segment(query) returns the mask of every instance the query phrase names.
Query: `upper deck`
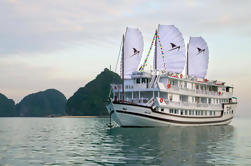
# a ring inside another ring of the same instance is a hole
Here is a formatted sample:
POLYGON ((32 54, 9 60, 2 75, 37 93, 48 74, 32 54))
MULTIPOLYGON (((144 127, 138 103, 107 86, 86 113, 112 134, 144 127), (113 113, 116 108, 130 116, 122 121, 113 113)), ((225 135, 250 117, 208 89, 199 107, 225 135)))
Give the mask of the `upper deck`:
MULTIPOLYGON (((139 91, 144 92, 154 91, 165 92, 173 94, 181 95, 194 96, 202 97, 221 98, 231 98, 233 95, 233 87, 225 84, 226 83, 215 80, 210 80, 191 77, 187 76, 183 76, 182 74, 176 74, 164 72, 156 71, 152 71, 148 73, 146 72, 136 72, 132 74, 132 79, 126 79, 124 83, 124 88, 125 92, 134 92, 139 91)), ((121 85, 113 85, 113 92, 121 92, 122 90, 121 85)))

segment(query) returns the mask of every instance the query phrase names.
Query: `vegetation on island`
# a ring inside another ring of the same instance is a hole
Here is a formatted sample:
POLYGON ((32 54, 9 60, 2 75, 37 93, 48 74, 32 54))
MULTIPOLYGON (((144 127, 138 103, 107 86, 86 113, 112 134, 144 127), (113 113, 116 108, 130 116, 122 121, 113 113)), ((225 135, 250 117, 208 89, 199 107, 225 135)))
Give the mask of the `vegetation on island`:
POLYGON ((66 98, 62 93, 55 89, 50 89, 36 93, 31 94, 25 97, 21 100, 21 102, 16 105, 16 110, 19 116, 24 117, 41 117, 54 116, 58 116, 65 115, 65 107, 67 99, 66 98))
POLYGON ((9 99, 4 95, 0 93, 0 117, 10 117, 17 116, 15 109, 15 102, 11 99, 9 99))
POLYGON ((105 107, 104 101, 108 99, 108 97, 110 90, 110 84, 113 83, 121 83, 121 79, 119 75, 105 68, 95 79, 85 85, 85 87, 82 87, 77 90, 72 97, 69 98, 66 105, 66 112, 68 115, 87 116, 99 116, 108 115, 108 114, 105 107))
POLYGON ((19 103, 15 105, 14 101, 1 94, 0 95, 0 117, 12 117, 16 116, 25 117, 37 117, 60 116, 66 115, 77 116, 101 116, 108 115, 106 110, 104 101, 107 100, 110 92, 110 84, 115 83, 121 83, 121 79, 119 75, 105 68, 101 73, 97 75, 95 79, 86 84, 85 86, 78 89, 74 94, 74 95, 67 100, 65 96, 62 93, 55 89, 50 89, 43 91, 27 95, 19 103))

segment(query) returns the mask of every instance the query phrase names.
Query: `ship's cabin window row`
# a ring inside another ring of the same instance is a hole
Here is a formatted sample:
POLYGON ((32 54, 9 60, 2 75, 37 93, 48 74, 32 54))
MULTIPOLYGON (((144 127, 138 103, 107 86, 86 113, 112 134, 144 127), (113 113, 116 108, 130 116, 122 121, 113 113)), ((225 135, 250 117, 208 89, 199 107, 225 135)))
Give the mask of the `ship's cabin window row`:
MULTIPOLYGON (((172 88, 173 87, 176 87, 193 90, 197 90, 214 92, 218 92, 219 90, 223 92, 233 92, 233 88, 228 86, 222 86, 224 87, 219 86, 216 84, 202 84, 199 82, 191 82, 191 80, 179 80, 175 79, 168 77, 170 78, 164 77, 160 77, 159 82, 164 84, 166 85, 170 84, 172 88)), ((130 83, 139 84, 149 84, 152 80, 152 78, 142 77, 144 78, 134 78, 130 81, 131 80, 127 80, 130 82, 125 81, 125 86, 127 83, 132 84, 130 83)), ((147 87, 149 88, 148 85, 147 87)))
MULTIPOLYGON (((173 108, 169 109, 169 113, 174 114, 182 115, 187 116, 185 115, 200 116, 216 116, 216 111, 212 111, 200 110, 187 110, 179 109, 181 110, 177 109, 171 109, 173 108)), ((165 110, 161 109, 162 112, 165 110)), ((220 113, 219 111, 218 113, 220 113)))
MULTIPOLYGON (((217 114, 217 112, 219 113, 218 114, 219 116, 221 112, 219 111, 213 111, 201 110, 192 110, 174 109, 170 108, 172 109, 169 109, 169 113, 172 114, 182 115, 187 116, 185 115, 200 116, 216 116, 217 114)), ((232 110, 224 112, 224 115, 229 114, 233 114, 234 112, 235 111, 232 110)), ((161 111, 164 112, 164 110, 162 107, 161 111)))

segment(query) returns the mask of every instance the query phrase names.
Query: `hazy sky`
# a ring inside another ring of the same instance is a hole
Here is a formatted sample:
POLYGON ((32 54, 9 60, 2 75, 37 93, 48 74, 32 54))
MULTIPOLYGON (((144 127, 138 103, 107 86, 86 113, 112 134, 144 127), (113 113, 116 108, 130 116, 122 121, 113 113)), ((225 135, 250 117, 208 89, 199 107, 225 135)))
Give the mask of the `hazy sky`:
POLYGON ((142 31, 145 41, 145 53, 148 49, 154 32, 158 24, 173 24, 177 26, 183 34, 187 42, 190 36, 201 36, 208 42, 210 54, 208 78, 226 81, 235 86, 235 94, 239 99, 239 103, 238 110, 244 114, 250 112, 249 108, 251 107, 250 85, 251 77, 250 63, 251 59, 251 1, 247 0, 238 1, 234 0, 178 0, 174 2, 173 0, 165 0, 161 1, 155 0, 94 0, 38 0, 34 1, 28 0, 0 0, 0 93, 2 93, 18 102, 26 95, 35 92, 51 88, 56 88, 65 94, 68 99, 80 86, 83 86, 92 79, 106 67, 110 65, 114 68, 120 45, 122 35, 125 31, 126 26, 139 27, 142 31))

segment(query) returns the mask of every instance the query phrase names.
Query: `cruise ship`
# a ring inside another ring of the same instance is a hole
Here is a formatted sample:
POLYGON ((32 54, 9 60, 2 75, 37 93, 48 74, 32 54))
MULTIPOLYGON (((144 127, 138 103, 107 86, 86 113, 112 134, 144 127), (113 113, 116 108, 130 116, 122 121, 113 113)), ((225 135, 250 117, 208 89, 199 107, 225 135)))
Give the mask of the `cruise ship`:
POLYGON ((109 102, 106 107, 112 119, 121 127, 144 127, 167 126, 173 125, 178 126, 227 125, 232 121, 236 111, 237 103, 237 98, 233 96, 233 86, 224 82, 216 80, 210 80, 206 78, 209 59, 209 51, 206 41, 201 37, 190 37, 188 44, 186 46, 182 34, 176 26, 172 25, 159 25, 154 34, 149 50, 146 56, 142 57, 144 47, 144 43, 141 31, 137 28, 127 28, 122 40, 121 57, 121 72, 122 84, 112 84, 111 87, 112 92, 109 98, 109 102))

